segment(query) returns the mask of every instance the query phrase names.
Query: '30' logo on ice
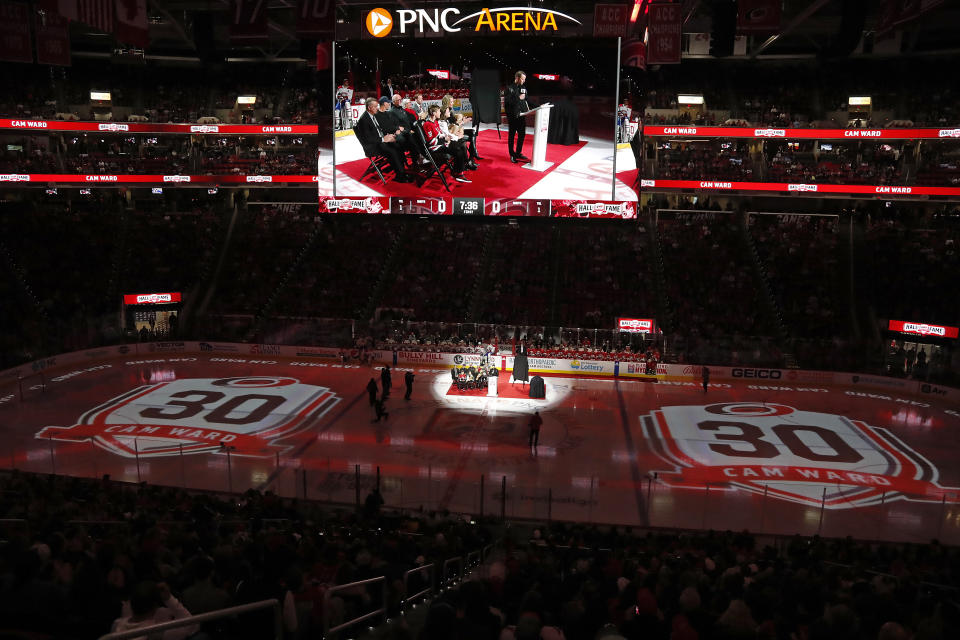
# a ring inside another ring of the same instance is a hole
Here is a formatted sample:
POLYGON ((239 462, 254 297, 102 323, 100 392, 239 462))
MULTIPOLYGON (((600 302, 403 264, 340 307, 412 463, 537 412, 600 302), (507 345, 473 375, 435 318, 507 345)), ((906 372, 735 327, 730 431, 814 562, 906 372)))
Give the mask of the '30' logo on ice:
POLYGON ((190 378, 139 387, 87 412, 72 427, 49 426, 37 433, 37 438, 67 441, 91 441, 98 446, 125 457, 143 456, 150 457, 218 451, 222 444, 231 446, 235 455, 268 456, 282 447, 283 439, 307 428, 339 402, 339 398, 328 388, 302 383, 293 377, 190 378))
POLYGON ((860 507, 892 499, 939 502, 946 495, 948 501, 957 502, 957 489, 939 486, 936 467, 888 431, 843 416, 798 410, 786 405, 744 402, 694 406, 664 407, 642 418, 643 432, 652 450, 669 467, 658 475, 668 485, 692 488, 725 486, 760 493, 795 502, 839 509, 860 507))

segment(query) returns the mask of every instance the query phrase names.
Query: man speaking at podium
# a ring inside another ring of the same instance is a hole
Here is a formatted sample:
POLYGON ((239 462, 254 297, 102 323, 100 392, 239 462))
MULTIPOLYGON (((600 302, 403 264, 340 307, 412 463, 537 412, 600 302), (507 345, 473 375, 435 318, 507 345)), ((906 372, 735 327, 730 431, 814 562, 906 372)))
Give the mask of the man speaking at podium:
POLYGON ((508 145, 511 162, 530 162, 530 159, 523 155, 522 149, 525 137, 525 116, 521 114, 531 109, 527 99, 527 91, 525 85, 526 75, 521 69, 515 73, 515 81, 504 90, 504 105, 508 123, 508 145), (514 139, 516 135, 516 146, 514 146, 514 139))

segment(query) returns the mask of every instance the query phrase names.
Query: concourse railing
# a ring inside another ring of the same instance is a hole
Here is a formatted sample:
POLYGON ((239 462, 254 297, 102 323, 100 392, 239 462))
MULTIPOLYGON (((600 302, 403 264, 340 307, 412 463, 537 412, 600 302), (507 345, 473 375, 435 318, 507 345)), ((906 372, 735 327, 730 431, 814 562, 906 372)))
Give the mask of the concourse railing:
POLYGON ((435 566, 432 562, 419 567, 406 571, 403 578, 403 585, 405 597, 401 601, 401 612, 406 611, 407 605, 411 604, 416 600, 431 593, 433 589, 435 574, 435 566), (429 578, 425 581, 426 587, 417 592, 412 594, 409 593, 409 581, 411 576, 419 572, 425 571, 429 569, 429 578))
POLYGON ((120 632, 114 632, 101 636, 98 640, 124 640, 152 636, 170 630, 204 623, 266 609, 273 608, 273 640, 283 640, 282 615, 280 603, 277 599, 270 599, 261 601, 227 608, 156 624, 120 632))
POLYGON ((323 639, 331 634, 341 630, 380 616, 386 621, 387 617, 387 582, 385 576, 372 578, 327 588, 324 594, 323 621, 323 639), (381 606, 374 610, 338 624, 332 627, 329 626, 330 622, 331 599, 337 593, 371 585, 380 582, 382 590, 381 606))

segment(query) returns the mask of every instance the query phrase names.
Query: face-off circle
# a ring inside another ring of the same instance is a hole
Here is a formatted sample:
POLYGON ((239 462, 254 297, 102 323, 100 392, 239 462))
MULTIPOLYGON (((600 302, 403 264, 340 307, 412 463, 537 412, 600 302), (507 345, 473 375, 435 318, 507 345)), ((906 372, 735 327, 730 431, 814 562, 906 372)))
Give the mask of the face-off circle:
POLYGON ((278 387, 293 385, 299 382, 297 379, 284 377, 236 377, 234 378, 225 378, 213 381, 211 384, 215 386, 220 386, 246 388, 255 388, 278 387))
POLYGON ((735 403, 721 403, 706 406, 704 408, 707 412, 720 415, 746 417, 764 417, 788 415, 796 411, 791 407, 779 404, 735 403))

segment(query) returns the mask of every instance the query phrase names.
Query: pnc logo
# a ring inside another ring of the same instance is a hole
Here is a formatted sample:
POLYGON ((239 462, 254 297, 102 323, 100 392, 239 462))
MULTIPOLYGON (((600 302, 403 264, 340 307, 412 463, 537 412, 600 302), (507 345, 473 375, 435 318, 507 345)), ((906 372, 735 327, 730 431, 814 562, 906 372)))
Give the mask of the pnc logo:
POLYGON ((366 20, 366 28, 371 35, 378 38, 387 36, 393 28, 393 19, 391 15, 387 10, 380 8, 375 8, 368 13, 366 20))
POLYGON ((379 38, 389 35, 395 23, 400 34, 406 34, 410 32, 438 34, 442 32, 457 33, 470 26, 469 21, 473 21, 472 26, 474 31, 510 31, 517 32, 534 31, 539 32, 558 31, 558 18, 567 20, 576 24, 582 24, 572 16, 549 9, 516 7, 488 8, 460 17, 462 11, 455 7, 428 9, 395 9, 396 19, 387 9, 379 8, 371 10, 367 15, 365 23, 367 31, 374 37, 379 38))

